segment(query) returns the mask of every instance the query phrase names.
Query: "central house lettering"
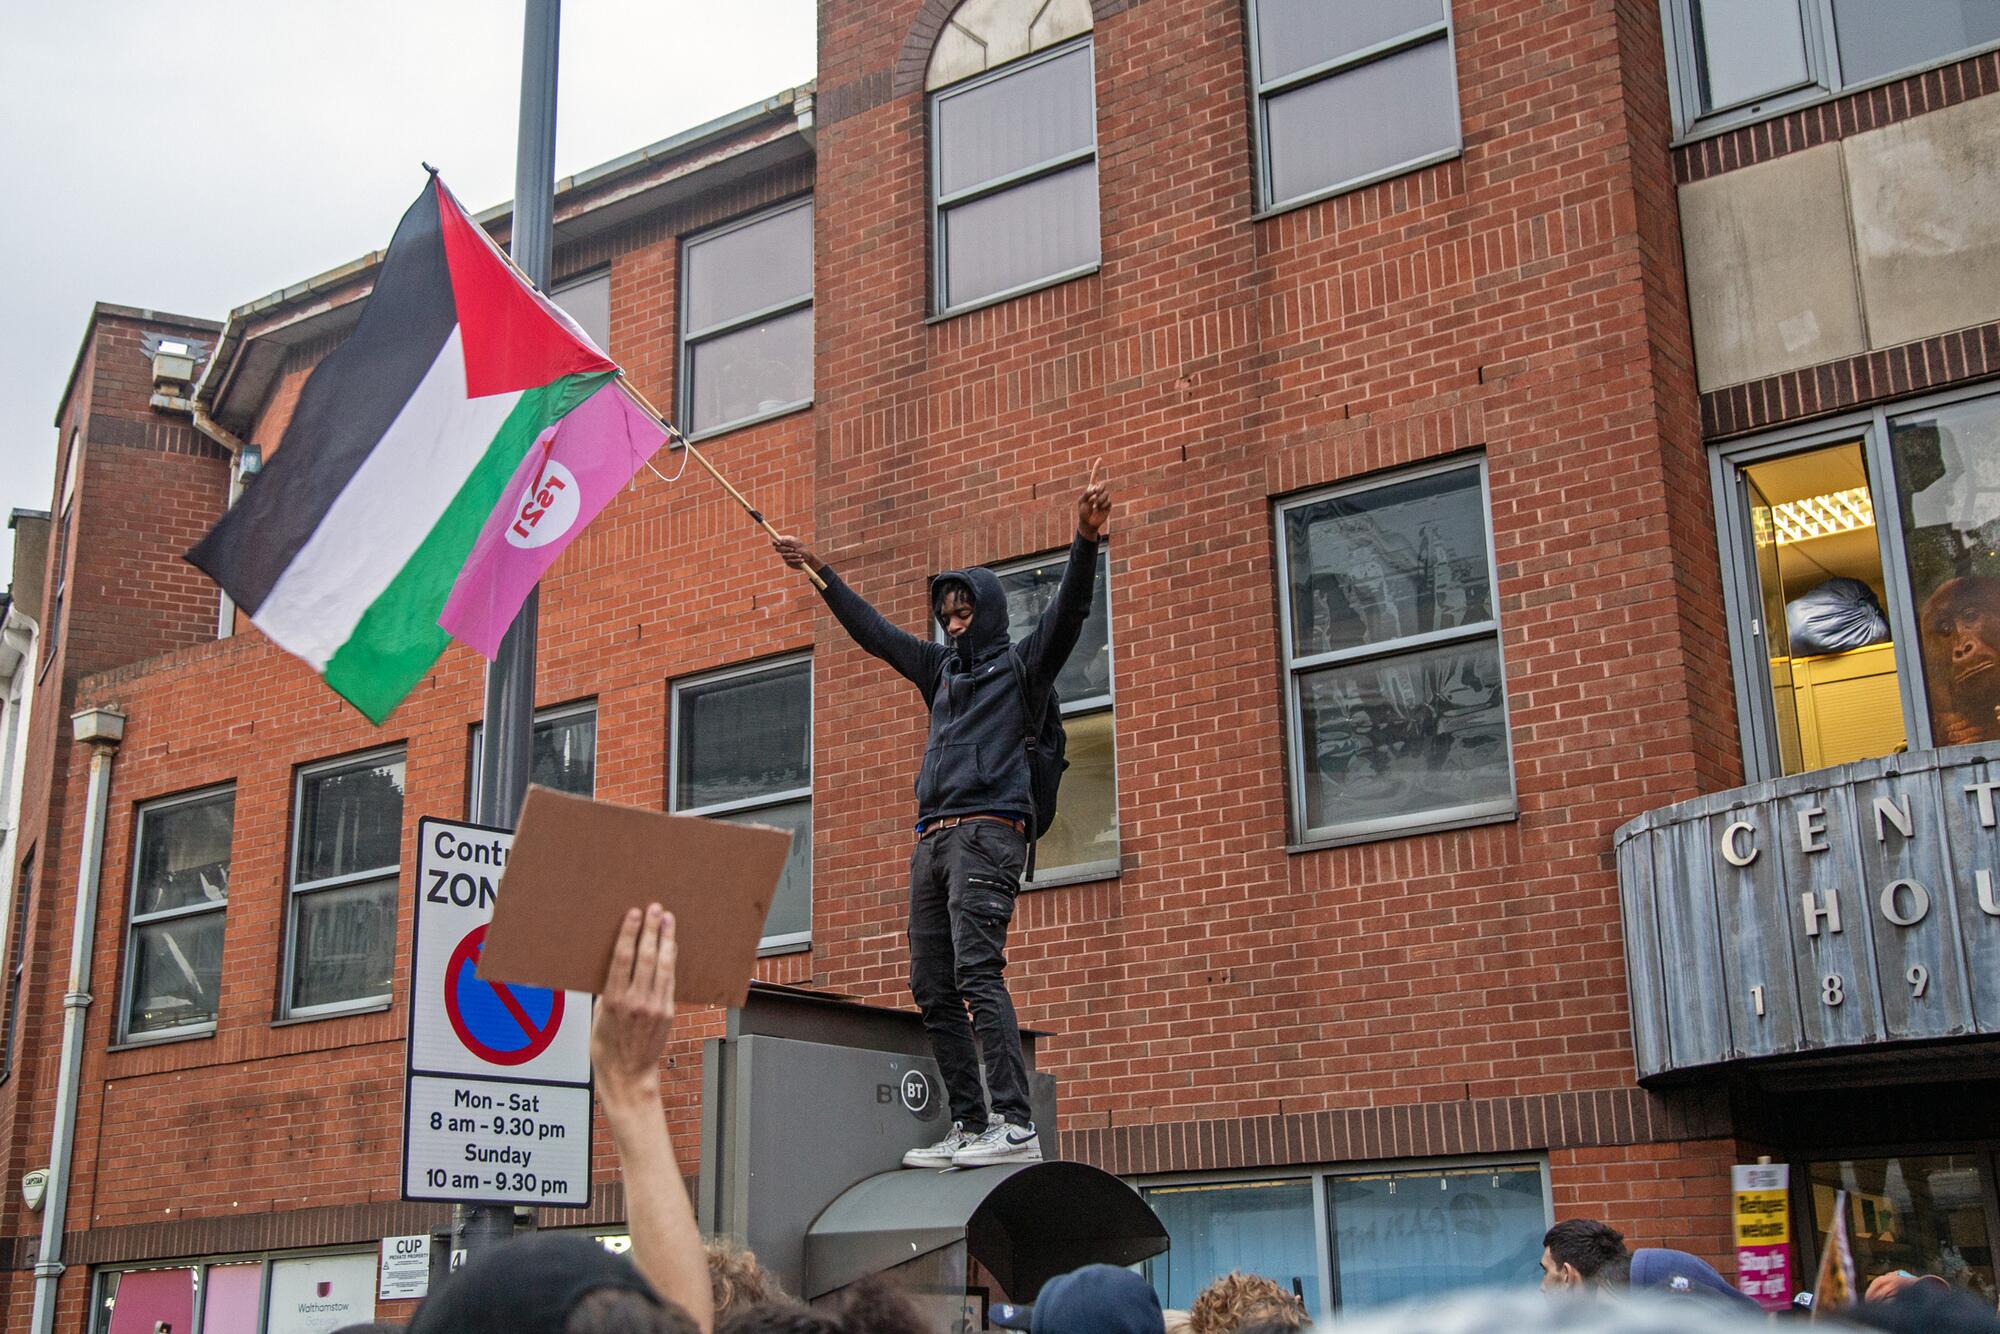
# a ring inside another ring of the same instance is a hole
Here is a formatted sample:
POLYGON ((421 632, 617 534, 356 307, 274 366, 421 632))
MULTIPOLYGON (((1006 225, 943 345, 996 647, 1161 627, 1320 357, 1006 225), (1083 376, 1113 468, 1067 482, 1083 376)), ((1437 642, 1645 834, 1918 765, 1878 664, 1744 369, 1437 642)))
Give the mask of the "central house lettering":
MULTIPOLYGON (((1897 927, 1913 927, 1924 921, 1934 907, 1932 889, 1913 879, 1897 878, 1882 886, 1874 895, 1874 904, 1884 920, 1897 927)), ((1917 822, 1908 793, 1896 797, 1874 796, 1868 802, 1875 842, 1886 845, 1892 836, 1906 841, 1918 836, 1917 822)), ((1844 931, 1840 892, 1830 889, 1822 891, 1805 890, 1799 896, 1805 934, 1812 938, 1844 931)), ((1757 825, 1749 818, 1736 818, 1724 827, 1717 841, 1717 854, 1730 866, 1740 869, 1751 867, 1760 857, 1757 825)), ((1831 851, 1827 806, 1818 803, 1798 808, 1793 821, 1796 851, 1807 857, 1831 851)), ((1971 801, 1980 827, 1993 830, 2000 821, 2000 805, 1994 797, 2000 778, 1963 784, 1963 795, 1971 801)), ((2000 917, 2000 891, 1991 868, 1981 867, 1973 870, 1978 906, 1987 916, 2000 917)))

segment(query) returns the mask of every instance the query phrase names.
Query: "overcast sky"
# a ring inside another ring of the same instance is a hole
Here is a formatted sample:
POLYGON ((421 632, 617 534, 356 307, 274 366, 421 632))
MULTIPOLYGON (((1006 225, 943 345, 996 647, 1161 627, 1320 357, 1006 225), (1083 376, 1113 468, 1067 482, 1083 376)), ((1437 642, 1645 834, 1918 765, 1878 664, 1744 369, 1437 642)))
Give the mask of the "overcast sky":
MULTIPOLYGON (((92 303, 101 301, 223 320, 230 309, 386 245, 397 219, 421 189, 428 160, 474 212, 512 197, 524 17, 519 0, 8 0, 0 43, 0 278, 0 456, 6 508, 49 508, 57 447, 53 418, 92 303)), ((812 79, 815 44, 813 0, 564 0, 555 174, 559 178, 812 79)), ((11 558, 11 544, 0 542, 0 570, 11 558)))

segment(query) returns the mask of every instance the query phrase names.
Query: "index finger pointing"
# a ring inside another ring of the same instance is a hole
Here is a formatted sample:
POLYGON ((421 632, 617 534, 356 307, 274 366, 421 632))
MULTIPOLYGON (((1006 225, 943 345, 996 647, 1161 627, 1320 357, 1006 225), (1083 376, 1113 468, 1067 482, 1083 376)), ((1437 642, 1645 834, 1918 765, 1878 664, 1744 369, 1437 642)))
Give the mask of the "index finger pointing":
POLYGON ((1087 491, 1096 488, 1101 458, 1093 458, 1086 486, 1087 491))

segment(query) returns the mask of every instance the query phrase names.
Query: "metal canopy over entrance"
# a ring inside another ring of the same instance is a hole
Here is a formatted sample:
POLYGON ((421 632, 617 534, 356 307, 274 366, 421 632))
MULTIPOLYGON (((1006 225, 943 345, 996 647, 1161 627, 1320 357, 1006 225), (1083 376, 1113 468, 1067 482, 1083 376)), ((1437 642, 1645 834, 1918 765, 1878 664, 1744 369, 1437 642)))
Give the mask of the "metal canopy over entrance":
POLYGON ((1032 1301, 1047 1279, 1089 1263, 1133 1264, 1166 1251, 1170 1240, 1155 1213, 1128 1184, 1092 1166, 1069 1162, 1031 1164, 938 1172, 889 1171, 852 1185, 815 1220, 806 1233, 804 1297, 815 1298, 938 1249, 963 1242, 969 1253, 1015 1301, 1032 1301))

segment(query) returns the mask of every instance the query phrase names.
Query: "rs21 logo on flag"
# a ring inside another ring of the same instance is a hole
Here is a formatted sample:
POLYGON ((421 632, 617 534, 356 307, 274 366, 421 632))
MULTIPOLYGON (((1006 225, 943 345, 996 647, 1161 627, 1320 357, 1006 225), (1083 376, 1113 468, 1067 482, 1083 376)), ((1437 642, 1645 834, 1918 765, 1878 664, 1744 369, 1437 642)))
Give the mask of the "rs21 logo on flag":
POLYGON ((579 490, 575 476, 562 463, 550 458, 516 501, 514 515, 506 530, 506 541, 515 548, 528 549, 541 547, 563 536, 575 523, 580 509, 579 490))

